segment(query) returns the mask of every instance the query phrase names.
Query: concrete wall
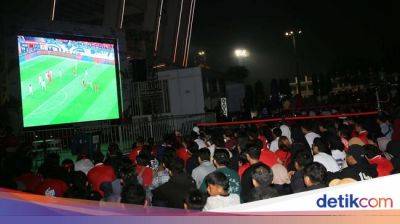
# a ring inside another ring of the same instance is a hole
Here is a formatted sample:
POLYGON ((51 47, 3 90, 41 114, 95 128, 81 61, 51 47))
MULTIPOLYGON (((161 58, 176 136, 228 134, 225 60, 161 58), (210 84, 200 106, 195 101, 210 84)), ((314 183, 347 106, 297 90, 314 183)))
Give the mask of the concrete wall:
POLYGON ((168 80, 168 86, 171 114, 176 115, 199 114, 204 113, 204 98, 202 78, 201 69, 197 67, 193 68, 181 69, 158 72, 158 80, 168 80))

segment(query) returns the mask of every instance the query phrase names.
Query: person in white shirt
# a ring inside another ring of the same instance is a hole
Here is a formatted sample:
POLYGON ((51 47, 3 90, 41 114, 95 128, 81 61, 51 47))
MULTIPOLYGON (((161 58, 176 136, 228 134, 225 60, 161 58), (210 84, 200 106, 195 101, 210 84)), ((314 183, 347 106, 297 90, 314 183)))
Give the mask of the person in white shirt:
POLYGON ((229 188, 229 181, 227 177, 221 172, 216 171, 206 176, 207 191, 210 196, 208 197, 205 205, 202 211, 208 211, 216 209, 235 205, 240 204, 240 199, 239 195, 235 194, 228 194, 229 188))
POLYGON ((291 143, 292 143, 291 132, 290 127, 285 124, 282 124, 280 127, 280 128, 282 132, 282 136, 283 136, 287 137, 290 142, 291 143))
POLYGON ((303 133, 304 134, 308 144, 311 149, 314 142, 315 137, 316 138, 320 138, 321 137, 320 135, 315 133, 316 132, 312 132, 311 129, 308 124, 303 124, 302 126, 301 124, 301 129, 303 133))
POLYGON ((272 132, 274 139, 271 143, 269 147, 270 151, 275 152, 278 150, 279 150, 279 138, 281 137, 282 133, 281 129, 277 127, 276 127, 272 129, 272 132))
POLYGON ((347 167, 346 157, 346 153, 344 151, 344 145, 341 140, 337 135, 333 134, 326 134, 323 138, 325 142, 326 142, 328 147, 331 152, 332 157, 336 160, 336 162, 341 170, 347 167))
POLYGON ((197 153, 197 155, 198 161, 200 165, 195 168, 192 172, 192 177, 195 181, 196 183, 196 187, 199 189, 205 177, 210 173, 211 173, 217 169, 212 165, 214 164, 210 162, 210 152, 208 148, 201 148, 197 153))
POLYGON ((330 172, 334 173, 340 171, 340 168, 335 159, 331 155, 327 154, 330 153, 328 148, 323 142, 321 138, 316 138, 315 137, 314 142, 312 149, 314 157, 314 162, 317 162, 321 164, 325 167, 328 172, 330 172))

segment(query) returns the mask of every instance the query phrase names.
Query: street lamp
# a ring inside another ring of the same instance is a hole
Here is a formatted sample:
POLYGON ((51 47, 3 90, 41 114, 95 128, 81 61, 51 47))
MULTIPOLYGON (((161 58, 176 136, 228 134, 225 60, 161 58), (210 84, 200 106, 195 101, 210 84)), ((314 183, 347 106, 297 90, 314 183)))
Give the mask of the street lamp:
POLYGON ((293 46, 296 63, 296 74, 298 86, 298 92, 301 96, 301 88, 299 75, 299 62, 297 52, 297 48, 296 41, 297 37, 299 37, 303 33, 301 29, 297 29, 299 30, 292 30, 285 32, 285 37, 287 38, 291 38, 293 46))
POLYGON ((200 56, 203 56, 207 53, 203 50, 200 50, 200 52, 199 50, 197 54, 200 56))

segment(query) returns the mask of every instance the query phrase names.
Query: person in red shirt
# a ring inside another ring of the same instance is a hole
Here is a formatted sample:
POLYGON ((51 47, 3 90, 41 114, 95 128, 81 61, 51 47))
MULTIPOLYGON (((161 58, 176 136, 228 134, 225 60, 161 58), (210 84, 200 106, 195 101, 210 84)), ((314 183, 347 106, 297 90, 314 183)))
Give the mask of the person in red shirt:
POLYGON ((63 181, 59 179, 55 179, 49 178, 50 179, 45 179, 42 183, 37 186, 34 192, 36 194, 48 196, 57 197, 62 197, 64 193, 68 190, 68 188, 67 184, 63 181))
POLYGON ((275 153, 267 149, 262 149, 261 152, 260 156, 259 161, 263 163, 269 167, 271 167, 277 163, 278 163, 278 158, 275 153))
POLYGON ((113 182, 116 178, 116 176, 113 167, 109 165, 105 164, 102 163, 102 160, 100 156, 98 158, 96 157, 94 163, 95 161, 95 166, 90 170, 89 171, 87 175, 88 179, 88 181, 91 185, 94 191, 100 193, 103 197, 103 193, 100 189, 100 187, 101 183, 106 182, 113 182))
POLYGON ((376 166, 378 177, 385 176, 392 174, 393 169, 394 169, 393 165, 390 160, 386 159, 381 153, 379 149, 375 146, 371 145, 364 145, 365 155, 369 163, 376 166))
POLYGON ((365 130, 364 125, 360 123, 356 123, 355 126, 355 130, 357 133, 357 137, 361 139, 365 144, 369 144, 368 137, 368 132, 369 131, 365 130))
POLYGON ((290 164, 291 160, 291 154, 290 150, 291 144, 287 137, 283 136, 282 135, 279 139, 279 144, 278 142, 279 148, 280 149, 275 152, 275 154, 279 160, 277 161, 286 167, 290 164))
POLYGON ((152 183, 153 179, 153 174, 152 169, 148 166, 150 166, 150 159, 148 155, 143 153, 144 154, 139 154, 136 158, 136 173, 139 183, 145 188, 149 187, 152 183))
POLYGON ((31 171, 32 167, 32 160, 28 157, 23 157, 20 164, 21 170, 21 175, 14 179, 14 182, 17 183, 18 189, 24 191, 33 193, 36 188, 43 180, 42 176, 35 174, 31 171))
POLYGON ((177 149, 176 153, 177 157, 184 161, 184 164, 186 168, 186 164, 187 160, 191 157, 191 154, 189 150, 188 150, 185 142, 184 141, 178 149, 177 149))
POLYGON ((143 149, 144 147, 144 139, 142 137, 138 137, 136 145, 130 153, 129 155, 129 159, 131 160, 133 164, 136 164, 136 158, 143 149))
POLYGON ((225 145, 224 147, 229 150, 233 150, 234 148, 237 144, 237 142, 232 131, 228 130, 226 130, 223 136, 224 137, 225 145))

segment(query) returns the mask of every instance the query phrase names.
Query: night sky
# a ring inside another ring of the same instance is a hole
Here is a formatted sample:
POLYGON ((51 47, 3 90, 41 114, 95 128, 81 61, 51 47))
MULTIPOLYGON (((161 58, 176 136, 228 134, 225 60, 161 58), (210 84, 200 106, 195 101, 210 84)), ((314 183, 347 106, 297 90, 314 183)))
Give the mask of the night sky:
POLYGON ((251 73, 249 81, 260 79, 266 82, 275 77, 291 77, 295 70, 295 66, 293 48, 290 41, 284 37, 285 31, 298 27, 302 29, 303 34, 298 41, 298 46, 302 69, 303 73, 320 72, 327 72, 339 63, 350 63, 355 60, 363 59, 373 61, 378 61, 382 59, 387 49, 399 48, 400 12, 399 1, 389 0, 279 0, 198 0, 192 38, 192 50, 205 49, 207 53, 207 61, 213 69, 225 71, 227 67, 238 63, 233 56, 233 50, 237 47, 243 47, 248 49, 251 55, 245 63, 251 73))

